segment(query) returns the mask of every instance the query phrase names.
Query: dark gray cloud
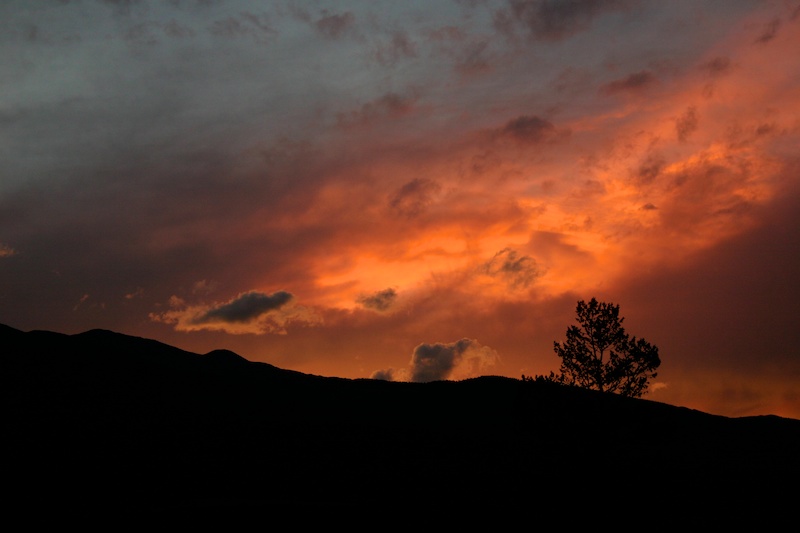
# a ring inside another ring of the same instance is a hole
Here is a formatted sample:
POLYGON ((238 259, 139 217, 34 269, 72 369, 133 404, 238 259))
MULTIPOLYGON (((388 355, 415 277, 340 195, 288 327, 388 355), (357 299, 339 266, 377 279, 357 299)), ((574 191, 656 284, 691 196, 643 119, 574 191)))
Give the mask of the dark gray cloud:
POLYGON ((617 0, 508 0, 507 7, 497 10, 494 15, 496 28, 506 33, 511 33, 520 27, 531 39, 543 41, 556 41, 567 38, 576 33, 589 29, 595 19, 606 13, 624 9, 635 3, 631 1, 617 0))
POLYGON ((781 22, 779 18, 775 18, 765 25, 763 29, 761 34, 756 38, 755 43, 758 44, 765 44, 773 40, 776 36, 781 25, 781 22))
POLYGON ((724 56, 718 56, 702 64, 700 68, 708 73, 710 76, 715 77, 721 76, 729 72, 731 68, 731 62, 729 58, 724 56))
POLYGON ((662 170, 666 163, 663 157, 655 154, 648 154, 647 156, 636 171, 636 181, 640 184, 648 184, 653 182, 660 175, 662 170))
POLYGON ((771 135, 775 133, 777 129, 774 123, 766 123, 762 124, 756 128, 755 133, 758 136, 767 136, 771 135))
POLYGON ((393 369, 386 369, 384 370, 375 371, 370 377, 370 379, 385 381, 396 381, 397 372, 393 369))
POLYGON ((456 367, 467 359, 471 359, 480 365, 488 363, 493 365, 496 355, 493 351, 482 346, 476 340, 465 338, 452 343, 419 344, 414 350, 410 364, 410 382, 427 382, 448 379, 456 367))
POLYGON ((358 299, 357 302, 369 309, 380 311, 386 311, 392 307, 397 298, 397 291, 393 288, 387 288, 387 289, 380 291, 368 296, 363 296, 358 299))
POLYGON ((549 121, 540 117, 523 115, 506 123, 498 132, 500 136, 510 138, 518 142, 528 144, 534 144, 554 139, 558 137, 559 133, 555 126, 549 121))
POLYGON ((636 93, 647 89, 657 82, 657 77, 651 71, 645 70, 630 74, 626 77, 607 83, 600 88, 601 93, 607 95, 612 95, 622 93, 636 93))
POLYGON ((415 348, 408 368, 400 369, 389 368, 372 372, 371 379, 376 379, 390 381, 406 381, 419 383, 451 379, 463 379, 483 375, 498 364, 500 360, 498 353, 493 349, 482 345, 474 339, 463 338, 458 341, 450 343, 422 343, 415 348))
POLYGON ((280 308, 286 304, 293 298, 292 294, 285 291, 278 291, 272 294, 266 294, 253 291, 242 294, 225 304, 210 309, 200 316, 194 319, 194 323, 201 324, 213 322, 244 323, 254 320, 266 313, 280 308))
POLYGON ((392 210, 401 215, 409 217, 414 217, 419 215, 424 212, 433 201, 433 197, 440 191, 441 187, 437 182, 424 178, 417 178, 406 183, 395 192, 390 198, 389 205, 392 210))
POLYGON ((456 359, 468 348, 472 341, 468 339, 462 339, 454 343, 444 344, 440 343, 430 344, 422 344, 416 347, 412 356, 411 365, 411 382, 427 382, 446 379, 454 367, 456 359))

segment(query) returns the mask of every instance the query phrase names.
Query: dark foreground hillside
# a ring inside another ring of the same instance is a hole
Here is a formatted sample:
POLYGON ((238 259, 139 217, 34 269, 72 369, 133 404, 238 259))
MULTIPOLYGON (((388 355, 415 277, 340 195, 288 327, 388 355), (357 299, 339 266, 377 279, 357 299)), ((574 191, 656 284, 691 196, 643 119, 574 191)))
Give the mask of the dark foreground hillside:
POLYGON ((800 421, 775 417, 727 418, 644 400, 629 399, 550 384, 491 377, 463 381, 416 384, 318 377, 251 362, 225 349, 197 355, 150 340, 97 330, 71 336, 45 331, 23 332, 0 325, 4 403, 4 482, 7 503, 91 505, 119 509, 236 507, 246 505, 302 511, 435 508, 462 513, 493 507, 531 518, 586 500, 606 510, 597 523, 640 508, 658 513, 705 509, 728 516, 747 511, 774 518, 798 502, 800 421))

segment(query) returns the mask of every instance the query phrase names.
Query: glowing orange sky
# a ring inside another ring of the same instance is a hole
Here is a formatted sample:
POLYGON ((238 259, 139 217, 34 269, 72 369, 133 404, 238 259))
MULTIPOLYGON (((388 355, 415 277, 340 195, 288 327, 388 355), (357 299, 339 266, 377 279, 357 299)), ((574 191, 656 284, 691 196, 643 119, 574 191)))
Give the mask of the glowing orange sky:
POLYGON ((552 347, 573 321, 576 300, 596 297, 620 304, 628 331, 659 346, 663 365, 648 398, 731 416, 771 413, 800 418, 800 339, 793 324, 800 315, 797 284, 800 121, 800 4, 793 2, 569 2, 556 7, 541 1, 444 2, 421 6, 404 3, 274 4, 226 0, 215 3, 57 3, 35 9, 20 1, 3 6, 5 72, 0 122, 7 140, 0 197, 0 321, 13 327, 77 332, 100 327, 146 336, 199 352, 225 347, 251 359, 324 376, 415 378, 414 354, 443 353, 442 380, 489 373, 515 377, 549 372, 559 366, 552 347))

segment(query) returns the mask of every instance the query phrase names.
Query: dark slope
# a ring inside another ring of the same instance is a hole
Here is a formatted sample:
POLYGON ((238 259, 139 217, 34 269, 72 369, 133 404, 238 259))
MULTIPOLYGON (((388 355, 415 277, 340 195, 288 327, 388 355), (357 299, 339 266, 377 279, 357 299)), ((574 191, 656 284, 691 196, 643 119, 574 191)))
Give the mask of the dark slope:
POLYGON ((419 384, 328 378, 308 375, 248 361, 225 349, 199 355, 150 340, 97 329, 73 336, 41 331, 23 332, 0 325, 1 366, 5 409, 5 484, 17 502, 88 502, 127 506, 234 506, 246 504, 335 509, 391 508, 423 502, 453 511, 498 505, 509 512, 544 513, 577 497, 608 505, 680 505, 684 508, 744 507, 776 515, 797 483, 800 421, 775 417, 727 418, 663 404, 547 384, 497 377, 419 384))

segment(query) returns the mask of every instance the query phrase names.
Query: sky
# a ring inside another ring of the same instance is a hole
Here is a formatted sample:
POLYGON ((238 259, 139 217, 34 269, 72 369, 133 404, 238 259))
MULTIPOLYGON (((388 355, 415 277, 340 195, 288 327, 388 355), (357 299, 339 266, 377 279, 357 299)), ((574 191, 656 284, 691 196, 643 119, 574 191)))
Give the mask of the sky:
POLYGON ((625 331, 658 347, 662 363, 644 398, 725 416, 776 415, 800 419, 800 12, 800 0, 442 0, 428 1, 66 0, 4 0, 0 5, 0 323, 19 329, 77 333, 98 328, 149 338, 201 354, 224 347, 248 359, 315 375, 417 381, 496 375, 518 378, 558 371, 560 361, 553 349, 576 319, 576 302, 593 298, 619 305, 625 331))

